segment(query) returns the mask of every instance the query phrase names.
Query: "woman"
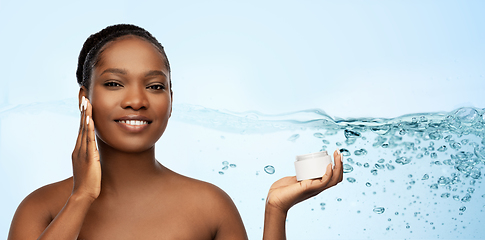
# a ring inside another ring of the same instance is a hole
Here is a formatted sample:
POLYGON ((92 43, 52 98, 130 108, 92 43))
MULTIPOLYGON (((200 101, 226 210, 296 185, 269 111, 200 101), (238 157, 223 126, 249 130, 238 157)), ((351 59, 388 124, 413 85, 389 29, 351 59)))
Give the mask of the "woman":
MULTIPOLYGON (((80 85, 79 98, 81 113, 80 129, 75 148, 72 155, 73 177, 41 188, 28 195, 17 209, 10 228, 9 239, 248 239, 240 216, 234 204, 228 195, 214 185, 180 175, 166 168, 155 159, 154 146, 165 130, 172 108, 172 94, 170 76, 170 67, 162 46, 149 32, 136 26, 123 24, 108 27, 88 38, 80 53, 77 76, 80 85)), ((268 194, 265 213, 264 239, 284 239, 286 215, 291 206, 339 183, 342 179, 342 156, 335 150, 336 167, 327 166, 325 175, 320 179, 297 182, 295 177, 287 177, 279 180, 272 185, 268 194)))

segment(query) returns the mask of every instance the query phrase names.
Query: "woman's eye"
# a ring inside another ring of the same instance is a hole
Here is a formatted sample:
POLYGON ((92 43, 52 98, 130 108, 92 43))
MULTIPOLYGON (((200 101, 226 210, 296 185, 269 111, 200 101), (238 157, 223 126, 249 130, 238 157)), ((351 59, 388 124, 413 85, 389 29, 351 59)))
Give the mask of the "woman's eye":
POLYGON ((116 82, 108 82, 104 84, 105 86, 112 87, 119 87, 122 85, 116 82))
POLYGON ((163 90, 165 88, 164 85, 156 84, 158 85, 152 85, 147 88, 149 88, 155 90, 163 90))

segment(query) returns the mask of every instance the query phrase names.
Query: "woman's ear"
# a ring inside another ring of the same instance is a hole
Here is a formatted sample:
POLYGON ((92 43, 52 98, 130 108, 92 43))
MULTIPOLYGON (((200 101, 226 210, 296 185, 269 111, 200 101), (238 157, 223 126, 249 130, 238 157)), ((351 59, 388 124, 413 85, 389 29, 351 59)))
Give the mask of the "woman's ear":
POLYGON ((79 109, 81 109, 82 99, 83 95, 86 98, 88 98, 88 93, 87 89, 83 86, 82 86, 79 91, 78 97, 78 101, 79 109))

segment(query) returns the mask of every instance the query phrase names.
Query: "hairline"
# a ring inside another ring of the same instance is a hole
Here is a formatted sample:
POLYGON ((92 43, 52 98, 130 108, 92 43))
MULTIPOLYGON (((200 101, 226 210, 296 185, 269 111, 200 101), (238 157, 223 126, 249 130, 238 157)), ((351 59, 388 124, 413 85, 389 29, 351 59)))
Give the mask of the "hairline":
MULTIPOLYGON (((169 65, 168 60, 162 49, 161 49, 155 44, 150 40, 142 36, 136 35, 131 33, 127 33, 127 34, 114 38, 108 41, 102 46, 98 52, 97 52, 91 67, 91 76, 89 76, 89 85, 93 84, 92 83, 92 75, 94 74, 94 70, 101 61, 102 55, 107 48, 115 42, 121 40, 132 38, 134 37, 149 43, 156 49, 161 56, 159 56, 163 59, 168 71, 168 76, 167 76, 169 81, 170 87, 171 89, 171 73, 169 65)), ((91 87, 89 86, 85 86, 89 89, 91 87)))

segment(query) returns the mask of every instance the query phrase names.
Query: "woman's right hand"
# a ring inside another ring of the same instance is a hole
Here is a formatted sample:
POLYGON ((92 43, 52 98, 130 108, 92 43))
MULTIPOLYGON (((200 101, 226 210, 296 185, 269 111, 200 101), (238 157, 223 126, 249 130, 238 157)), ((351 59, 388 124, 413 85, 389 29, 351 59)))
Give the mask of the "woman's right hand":
POLYGON ((72 195, 92 198, 93 201, 99 196, 101 187, 101 170, 100 159, 95 140, 94 125, 92 118, 92 106, 87 98, 83 96, 81 106, 81 115, 80 128, 75 148, 72 154, 73 176, 73 188, 72 195))

